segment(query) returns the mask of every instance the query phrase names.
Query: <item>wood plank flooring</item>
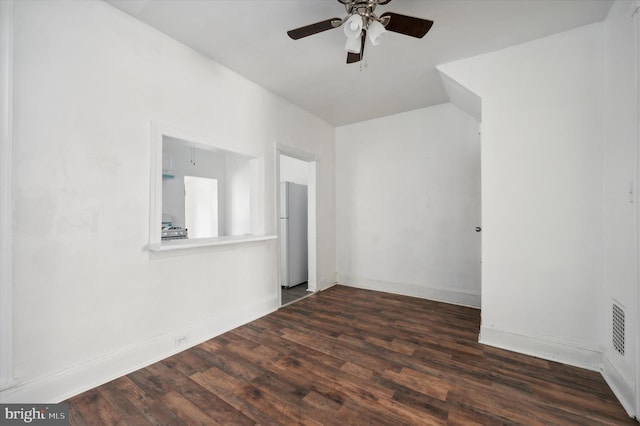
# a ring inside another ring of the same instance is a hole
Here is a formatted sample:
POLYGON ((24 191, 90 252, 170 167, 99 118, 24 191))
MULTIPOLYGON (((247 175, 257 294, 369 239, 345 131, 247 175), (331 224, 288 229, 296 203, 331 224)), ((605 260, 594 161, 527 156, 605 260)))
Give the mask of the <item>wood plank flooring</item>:
POLYGON ((539 425, 617 425, 636 424, 626 413, 598 373, 477 344, 480 317, 478 310, 385 293, 335 286, 167 359, 69 399, 71 425, 139 425, 154 424, 177 425, 278 425, 302 424, 309 425, 405 425, 491 425, 514 424, 539 425))

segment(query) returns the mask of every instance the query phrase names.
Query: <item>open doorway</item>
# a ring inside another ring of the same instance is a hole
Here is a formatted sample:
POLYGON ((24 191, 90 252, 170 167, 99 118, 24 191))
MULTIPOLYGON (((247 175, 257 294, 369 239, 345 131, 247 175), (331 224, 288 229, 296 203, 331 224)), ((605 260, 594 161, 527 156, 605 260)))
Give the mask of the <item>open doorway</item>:
POLYGON ((184 176, 185 225, 189 232, 189 238, 205 238, 218 237, 218 180, 211 178, 192 176, 184 176))
POLYGON ((303 156, 292 154, 283 150, 278 150, 278 195, 279 199, 278 220, 280 255, 279 269, 281 300, 281 305, 289 304, 311 294, 316 290, 315 213, 315 161, 310 161, 303 156))

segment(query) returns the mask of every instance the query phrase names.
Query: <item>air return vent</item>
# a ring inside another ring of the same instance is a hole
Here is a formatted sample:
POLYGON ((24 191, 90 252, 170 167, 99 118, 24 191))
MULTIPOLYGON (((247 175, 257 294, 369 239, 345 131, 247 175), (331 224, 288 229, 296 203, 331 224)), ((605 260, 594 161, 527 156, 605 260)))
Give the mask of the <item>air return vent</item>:
POLYGON ((615 350, 624 356, 625 352, 625 314, 623 308, 614 302, 612 312, 612 336, 613 346, 615 350))

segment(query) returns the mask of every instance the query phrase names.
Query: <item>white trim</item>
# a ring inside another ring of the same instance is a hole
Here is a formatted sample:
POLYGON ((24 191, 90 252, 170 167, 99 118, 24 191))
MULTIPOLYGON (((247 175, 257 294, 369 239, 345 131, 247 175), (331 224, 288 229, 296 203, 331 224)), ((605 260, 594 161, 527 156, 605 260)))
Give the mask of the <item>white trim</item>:
MULTIPOLYGON (((318 155, 314 154, 301 150, 297 148, 282 144, 276 142, 275 149, 279 152, 286 156, 298 159, 299 160, 307 162, 318 162, 318 155)), ((278 171, 279 174, 279 168, 278 171)))
POLYGON ((277 297, 270 297, 252 305, 213 316, 201 322, 160 335, 143 342, 133 344, 64 370, 21 383, 0 393, 0 403, 57 403, 66 399, 178 353, 221 334, 273 312, 277 309, 277 297), (177 346, 177 339, 186 336, 187 342, 183 345, 177 346))
POLYGON ((385 281, 354 276, 337 273, 337 283, 343 285, 351 287, 380 291, 443 302, 458 305, 476 308, 480 308, 480 295, 461 291, 425 287, 414 284, 385 281))
POLYGON ((308 236, 308 291, 314 292, 318 290, 318 267, 317 260, 318 256, 317 219, 318 215, 317 204, 318 199, 317 188, 317 179, 318 161, 310 161, 308 164, 308 236))
POLYGON ((600 371, 602 364, 602 348, 548 336, 534 335, 529 333, 492 327, 481 326, 479 339, 479 343, 545 359, 595 371, 600 371))
MULTIPOLYGON (((274 151, 274 168, 275 166, 274 175, 274 195, 275 197, 274 210, 275 229, 279 240, 281 235, 280 219, 280 151, 276 143, 274 151)), ((281 263, 280 241, 278 241, 276 260, 275 277, 276 288, 278 296, 278 306, 282 306, 281 275, 280 267, 281 263)))
POLYGON ((148 251, 159 252, 181 250, 185 249, 209 247, 218 246, 248 243, 271 240, 279 238, 275 235, 243 235, 241 236, 227 236, 212 238, 203 238, 179 240, 174 240, 164 241, 160 244, 155 244, 148 247, 148 251))
POLYGON ((0 236, 0 384, 0 390, 13 382, 13 260, 13 161, 13 69, 14 65, 13 50, 13 0, 0 1, 0 236))
POLYGON ((601 374, 629 416, 633 418, 636 414, 634 408, 634 401, 635 397, 634 392, 634 385, 630 383, 625 376, 621 374, 620 370, 611 362, 607 356, 603 356, 601 374))
POLYGON ((149 247, 161 244, 161 233, 159 232, 162 222, 162 149, 162 139, 167 127, 157 123, 150 122, 150 177, 150 185, 149 232, 149 247))
MULTIPOLYGON (((630 411, 625 404, 631 404, 636 417, 640 411, 640 259, 640 208, 638 208, 638 201, 634 205, 636 215, 635 232, 635 247, 636 277, 636 297, 634 310, 636 321, 635 346, 635 386, 633 390, 635 398, 627 401, 628 396, 624 391, 624 387, 618 387, 618 382, 609 379, 616 378, 613 374, 607 381, 614 392, 628 412, 630 411)), ((635 107, 636 129, 636 139, 635 184, 634 189, 636 194, 638 193, 640 178, 640 18, 637 13, 640 7, 640 1, 636 0, 632 14, 635 31, 635 87, 636 103, 635 107)), ((606 371, 607 363, 602 371, 606 371)))

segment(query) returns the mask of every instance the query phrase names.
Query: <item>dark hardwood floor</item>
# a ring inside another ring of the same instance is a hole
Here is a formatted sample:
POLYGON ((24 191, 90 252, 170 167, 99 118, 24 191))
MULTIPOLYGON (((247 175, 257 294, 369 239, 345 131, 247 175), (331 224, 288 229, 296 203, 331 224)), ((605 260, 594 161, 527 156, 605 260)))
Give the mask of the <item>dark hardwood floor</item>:
POLYGON ((598 373, 477 344, 480 317, 478 310, 413 298, 337 286, 306 298, 271 314, 162 361, 69 399, 71 425, 154 424, 178 425, 253 424, 397 425, 404 424, 500 425, 505 424, 547 425, 614 425, 637 424, 630 419, 598 373))

